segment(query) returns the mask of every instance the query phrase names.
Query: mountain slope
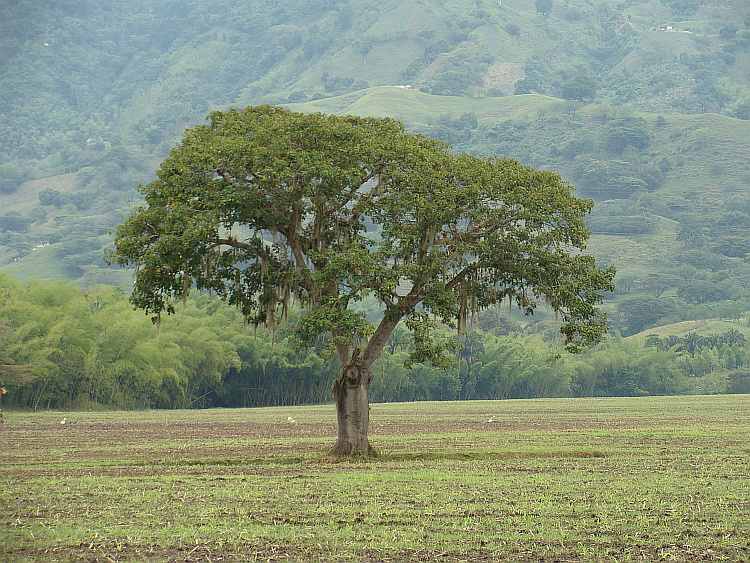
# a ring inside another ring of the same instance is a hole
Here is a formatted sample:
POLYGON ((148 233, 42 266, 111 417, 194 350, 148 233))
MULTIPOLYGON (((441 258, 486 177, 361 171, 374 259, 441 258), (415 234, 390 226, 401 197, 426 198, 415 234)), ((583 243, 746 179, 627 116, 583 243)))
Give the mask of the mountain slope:
POLYGON ((750 274, 745 260, 750 248, 750 77, 750 8, 745 3, 715 0, 553 0, 550 11, 541 12, 529 0, 383 0, 306 0, 240 2, 236 0, 134 0, 125 4, 112 1, 1 0, 0 9, 0 167, 0 264, 18 274, 77 279, 83 284, 127 282, 127 274, 104 266, 101 256, 110 239, 109 230, 140 200, 134 186, 147 181, 185 128, 201 123, 209 110, 263 103, 283 104, 298 110, 398 117, 411 130, 451 141, 457 150, 511 156, 533 166, 557 171, 598 203, 589 224, 595 233, 590 248, 603 262, 619 265, 618 291, 610 305, 616 324, 629 332, 637 329, 630 300, 657 299, 664 315, 700 315, 704 309, 749 307, 750 274))

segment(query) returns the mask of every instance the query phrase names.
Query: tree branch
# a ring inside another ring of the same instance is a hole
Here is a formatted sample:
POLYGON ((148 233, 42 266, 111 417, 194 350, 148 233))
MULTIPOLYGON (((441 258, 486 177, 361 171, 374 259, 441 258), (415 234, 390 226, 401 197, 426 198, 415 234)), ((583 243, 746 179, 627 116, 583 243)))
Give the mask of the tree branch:
POLYGON ((391 314, 387 312, 381 320, 372 336, 369 339, 361 355, 362 363, 367 370, 380 355, 394 329, 402 319, 403 315, 391 309, 391 314))
POLYGON ((233 248, 250 251, 252 247, 233 237, 226 238, 218 238, 214 239, 212 243, 208 246, 207 250, 212 250, 219 247, 223 245, 229 246, 233 248))

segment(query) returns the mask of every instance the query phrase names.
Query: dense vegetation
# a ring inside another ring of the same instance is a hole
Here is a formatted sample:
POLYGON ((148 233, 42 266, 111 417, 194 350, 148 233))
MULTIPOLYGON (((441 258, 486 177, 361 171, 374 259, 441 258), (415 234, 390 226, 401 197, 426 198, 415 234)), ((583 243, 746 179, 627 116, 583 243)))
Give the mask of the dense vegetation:
MULTIPOLYGON (((240 313, 217 299, 204 295, 188 299, 184 309, 161 324, 159 334, 147 316, 133 310, 124 293, 116 287, 99 286, 85 290, 66 282, 21 282, 5 274, 0 281, 2 300, 2 324, 0 359, 0 385, 9 389, 2 404, 28 408, 162 408, 283 405, 329 401, 331 384, 338 375, 338 365, 320 343, 308 351, 300 351, 284 326, 278 327, 273 343, 270 335, 246 330, 240 313)), ((708 338, 696 335, 626 339, 615 337, 582 356, 567 356, 551 361, 560 344, 558 326, 551 318, 523 328, 508 312, 490 311, 483 313, 462 343, 456 367, 446 370, 419 364, 404 368, 410 345, 407 330, 396 330, 373 371, 372 398, 376 401, 391 401, 657 395, 684 393, 750 392, 750 347, 745 336, 747 325, 708 338)))
MULTIPOLYGON (((103 249, 113 243, 110 231, 140 199, 135 185, 148 182, 182 130, 202 121, 209 110, 267 102, 302 110, 398 117, 412 130, 452 142, 457 150, 513 157, 536 168, 556 171, 597 202, 588 223, 594 234, 588 248, 600 264, 617 266, 616 291, 606 302, 611 328, 626 336, 671 322, 720 317, 735 320, 750 311, 750 54, 750 13, 746 3, 711 0, 584 0, 419 2, 415 0, 259 1, 135 0, 126 4, 109 1, 0 0, 0 205, 0 266, 20 277, 76 280, 83 288, 105 283, 127 287, 131 276, 103 263, 103 249)), ((439 396, 404 390, 402 397, 439 396)), ((200 395, 186 390, 186 405, 200 395)), ((462 384, 456 396, 470 396, 462 384)), ((327 397, 328 382, 319 385, 327 397)), ((531 330, 523 318, 520 329, 531 330)))
POLYGON ((136 183, 146 183, 181 131, 203 119, 209 109, 266 102, 290 104, 304 102, 303 110, 396 116, 411 130, 453 142, 460 151, 511 156, 530 166, 557 171, 598 202, 589 223, 595 235, 591 248, 601 261, 618 265, 618 293, 610 304, 612 325, 627 334, 660 322, 700 317, 707 302, 719 310, 747 310, 746 294, 750 279, 745 261, 750 245, 747 198, 750 125, 750 19, 744 5, 704 0, 677 2, 654 0, 532 3, 518 0, 422 4, 409 0, 373 4, 367 0, 254 3, 141 0, 124 5, 112 2, 50 2, 0 2, 0 123, 6 133, 0 142, 0 260, 18 275, 80 280, 83 285, 126 282, 126 276, 102 263, 102 249, 112 242, 108 231, 132 209, 136 183), (630 301, 651 298, 654 274, 670 287, 660 293, 660 318, 635 319, 630 301), (399 102, 365 95, 379 86, 410 85, 399 102), (647 259, 638 253, 643 247, 653 247, 647 259))

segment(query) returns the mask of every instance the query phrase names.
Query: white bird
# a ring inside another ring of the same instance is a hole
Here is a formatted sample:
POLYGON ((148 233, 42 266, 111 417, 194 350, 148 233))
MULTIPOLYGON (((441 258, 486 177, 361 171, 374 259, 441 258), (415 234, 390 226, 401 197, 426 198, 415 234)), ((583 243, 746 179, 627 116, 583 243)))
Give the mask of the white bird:
POLYGON ((493 415, 487 422, 491 423, 494 422, 495 416, 493 415))
POLYGON ((67 417, 64 417, 60 422, 60 424, 64 425, 65 423, 66 425, 67 417))
POLYGON ((296 419, 295 421, 291 416, 288 416, 287 421, 288 419, 288 422, 292 423, 296 423, 296 419))

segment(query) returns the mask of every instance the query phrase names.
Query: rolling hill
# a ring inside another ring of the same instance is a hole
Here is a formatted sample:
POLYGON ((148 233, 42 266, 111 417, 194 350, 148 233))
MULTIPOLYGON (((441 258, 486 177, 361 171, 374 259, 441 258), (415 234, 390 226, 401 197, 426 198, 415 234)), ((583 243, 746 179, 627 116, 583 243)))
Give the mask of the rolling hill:
POLYGON ((124 4, 112 1, 4 0, 0 2, 0 125, 5 133, 0 140, 0 264, 20 277, 76 279, 82 284, 128 283, 128 274, 104 265, 101 252, 112 241, 108 231, 138 203, 137 183, 146 183, 185 128, 202 122, 209 110, 263 103, 280 104, 296 110, 396 117, 413 131, 448 140, 459 151, 510 156, 538 168, 556 171, 597 202, 589 224, 594 233, 589 249, 602 263, 618 265, 618 289, 608 304, 615 327, 631 334, 658 322, 730 314, 750 308, 750 102, 750 8, 745 3, 714 0, 554 0, 550 3, 521 0, 389 0, 377 3, 367 0, 260 1, 138 0, 124 4), (635 314, 645 304, 652 315, 635 314))

